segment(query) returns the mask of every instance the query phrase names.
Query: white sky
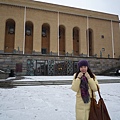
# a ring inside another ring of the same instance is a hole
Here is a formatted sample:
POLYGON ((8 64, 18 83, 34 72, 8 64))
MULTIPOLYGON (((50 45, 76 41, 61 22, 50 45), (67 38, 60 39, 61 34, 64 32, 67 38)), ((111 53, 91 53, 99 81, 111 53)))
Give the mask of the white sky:
POLYGON ((119 19, 120 17, 120 0, 36 0, 34 1, 39 1, 44 2, 57 4, 62 5, 74 7, 85 9, 97 11, 108 13, 113 14, 119 15, 119 19))

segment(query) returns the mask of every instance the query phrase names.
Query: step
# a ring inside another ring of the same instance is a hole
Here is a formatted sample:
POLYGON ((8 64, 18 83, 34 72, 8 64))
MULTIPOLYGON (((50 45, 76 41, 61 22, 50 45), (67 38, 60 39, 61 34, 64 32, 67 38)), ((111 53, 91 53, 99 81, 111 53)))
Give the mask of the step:
MULTIPOLYGON (((12 80, 10 81, 0 81, 0 85, 1 87, 4 86, 32 86, 47 85, 71 85, 72 84, 72 80, 55 80, 51 81, 53 80, 47 81, 26 81, 14 80, 16 81, 12 80)), ((108 79, 110 80, 107 79, 105 80, 98 80, 99 84, 112 83, 120 83, 120 79, 108 79)))

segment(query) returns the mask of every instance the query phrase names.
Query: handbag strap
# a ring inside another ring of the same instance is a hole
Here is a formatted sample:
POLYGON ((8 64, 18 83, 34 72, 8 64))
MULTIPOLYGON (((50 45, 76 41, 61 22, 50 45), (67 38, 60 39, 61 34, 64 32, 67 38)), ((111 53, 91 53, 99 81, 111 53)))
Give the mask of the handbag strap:
MULTIPOLYGON (((102 98, 100 92, 98 85, 96 83, 98 93, 100 98, 102 98)), ((92 99, 93 97, 93 89, 92 91, 92 99)))

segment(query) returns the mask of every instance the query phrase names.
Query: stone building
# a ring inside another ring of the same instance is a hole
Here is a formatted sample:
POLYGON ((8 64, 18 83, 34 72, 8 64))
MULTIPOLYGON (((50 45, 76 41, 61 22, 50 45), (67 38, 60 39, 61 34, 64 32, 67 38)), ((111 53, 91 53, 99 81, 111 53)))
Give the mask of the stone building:
POLYGON ((118 15, 115 15, 99 12, 75 8, 64 6, 40 2, 36 2, 31 0, 0 0, 0 34, 1 32, 0 39, 0 52, 3 53, 14 53, 14 52, 22 54, 50 54, 61 55, 73 55, 77 56, 82 55, 91 56, 117 58, 120 56, 120 46, 119 48, 120 41, 120 37, 119 22, 118 15))
MULTIPOLYGON (((71 7, 40 2, 29 0, 0 0, 0 55, 7 55, 12 54, 10 58, 15 54, 22 56, 21 55, 25 56, 25 55, 29 56, 33 55, 44 56, 50 55, 54 57, 55 56, 59 57, 62 56, 71 56, 72 58, 77 57, 85 57, 108 58, 120 58, 120 37, 119 20, 118 15, 110 14, 94 11, 71 7)), ((48 59, 50 58, 45 58, 48 59)), ((25 60, 21 61, 22 62, 25 60)), ((14 68, 15 70, 15 65, 14 68)))

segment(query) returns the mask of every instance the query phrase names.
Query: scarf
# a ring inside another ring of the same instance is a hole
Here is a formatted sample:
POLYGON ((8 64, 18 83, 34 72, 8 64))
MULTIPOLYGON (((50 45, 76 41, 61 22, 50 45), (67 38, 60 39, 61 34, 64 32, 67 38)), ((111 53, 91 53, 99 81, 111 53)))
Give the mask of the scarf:
POLYGON ((83 75, 81 78, 81 82, 80 86, 81 96, 82 98, 84 103, 88 103, 90 100, 90 96, 88 91, 89 87, 88 86, 88 82, 87 78, 83 75))

